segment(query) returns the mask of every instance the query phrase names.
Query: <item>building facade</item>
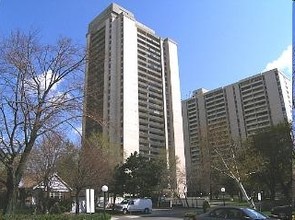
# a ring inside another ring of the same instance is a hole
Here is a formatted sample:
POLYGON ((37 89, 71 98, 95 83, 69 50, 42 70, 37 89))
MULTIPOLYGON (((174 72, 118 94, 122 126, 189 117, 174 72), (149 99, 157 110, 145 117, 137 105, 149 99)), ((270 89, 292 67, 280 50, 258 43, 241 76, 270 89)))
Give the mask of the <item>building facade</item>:
MULTIPOLYGON (((215 146, 221 149, 227 146, 232 141, 238 142, 250 136, 259 130, 284 121, 292 121, 292 98, 291 81, 283 74, 276 69, 261 73, 239 81, 236 83, 209 91, 202 89, 196 90, 190 98, 182 102, 183 113, 185 148, 187 170, 187 174, 196 178, 193 182, 194 186, 203 184, 196 184, 200 175, 200 168, 205 151, 202 151, 202 147, 206 149, 204 140, 209 140, 211 146, 215 146)), ((196 191, 209 191, 208 187, 196 191)), ((207 176, 203 178, 211 178, 207 176)))
POLYGON ((185 165, 181 102, 177 47, 176 43, 168 38, 164 39, 156 35, 155 31, 138 22, 132 13, 116 4, 112 4, 107 8, 90 23, 87 36, 88 48, 88 61, 86 75, 83 129, 83 137, 86 138, 94 132, 101 132, 116 148, 121 162, 136 151, 150 159, 164 154, 169 167, 172 160, 179 159, 179 167, 185 173, 185 165))

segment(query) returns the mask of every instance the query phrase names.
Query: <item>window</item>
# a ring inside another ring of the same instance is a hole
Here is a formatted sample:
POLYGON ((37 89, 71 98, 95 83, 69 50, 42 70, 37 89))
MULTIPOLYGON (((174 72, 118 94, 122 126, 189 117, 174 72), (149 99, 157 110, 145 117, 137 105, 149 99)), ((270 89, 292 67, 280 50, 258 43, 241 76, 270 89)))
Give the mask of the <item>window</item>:
POLYGON ((226 216, 226 210, 222 209, 218 209, 210 213, 210 217, 223 218, 227 217, 226 216))
POLYGON ((241 213, 243 212, 237 209, 229 209, 228 212, 227 218, 232 219, 237 219, 237 220, 242 218, 244 215, 245 214, 241 213))
POLYGON ((50 196, 49 194, 50 198, 56 199, 54 198, 60 199, 64 198, 63 197, 62 193, 60 192, 50 192, 50 196))
POLYGON ((130 205, 134 205, 134 201, 133 200, 129 201, 128 205, 129 204, 130 205))

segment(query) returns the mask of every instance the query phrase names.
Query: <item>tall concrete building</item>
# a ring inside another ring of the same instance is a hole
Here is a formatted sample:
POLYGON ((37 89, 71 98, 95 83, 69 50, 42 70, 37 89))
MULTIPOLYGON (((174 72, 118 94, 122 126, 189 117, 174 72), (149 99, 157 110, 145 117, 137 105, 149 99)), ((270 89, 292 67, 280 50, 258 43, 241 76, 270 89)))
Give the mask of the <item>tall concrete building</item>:
MULTIPOLYGON (((238 141, 242 140, 250 136, 259 130, 278 123, 292 120, 292 98, 291 81, 283 74, 276 69, 261 73, 239 81, 236 83, 209 91, 202 89, 196 90, 190 98, 182 102, 183 114, 185 147, 187 174, 198 179, 199 171, 202 162, 201 158, 203 155, 201 149, 207 147, 201 146, 205 144, 203 140, 210 140, 210 146, 221 147, 226 147, 229 142, 233 140, 238 141), (217 134, 222 135, 222 141, 218 136, 212 137, 217 134), (221 142, 227 140, 228 142, 221 142)), ((196 190, 200 190, 210 190, 205 188, 196 190)), ((194 181, 194 187, 197 185, 194 181)), ((190 191, 193 187, 191 186, 190 191)))
POLYGON ((84 139, 94 132, 102 132, 109 141, 117 146, 115 150, 120 153, 121 162, 125 160, 130 154, 136 151, 149 158, 164 154, 167 159, 167 164, 177 158, 179 159, 179 168, 185 171, 184 143, 179 74, 177 47, 176 43, 168 38, 164 39, 156 35, 155 31, 138 22, 132 13, 116 4, 112 4, 107 8, 90 23, 87 36, 88 48, 88 59, 86 78, 83 130, 84 139))

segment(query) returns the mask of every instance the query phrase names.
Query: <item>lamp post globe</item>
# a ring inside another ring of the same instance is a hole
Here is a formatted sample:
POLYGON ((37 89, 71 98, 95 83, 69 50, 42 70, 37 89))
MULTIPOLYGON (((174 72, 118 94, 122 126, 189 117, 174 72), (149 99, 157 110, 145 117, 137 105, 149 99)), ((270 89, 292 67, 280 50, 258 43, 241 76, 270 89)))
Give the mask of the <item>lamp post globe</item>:
POLYGON ((225 187, 223 187, 219 190, 221 190, 223 201, 223 206, 225 206, 225 201, 224 197, 225 191, 225 187))
POLYGON ((108 186, 104 185, 101 187, 101 191, 102 189, 104 200, 103 198, 104 205, 103 203, 104 216, 104 220, 106 216, 105 212, 106 204, 106 193, 108 190, 108 186))
POLYGON ((102 192, 104 192, 104 193, 108 191, 108 186, 107 185, 103 185, 101 188, 102 192))

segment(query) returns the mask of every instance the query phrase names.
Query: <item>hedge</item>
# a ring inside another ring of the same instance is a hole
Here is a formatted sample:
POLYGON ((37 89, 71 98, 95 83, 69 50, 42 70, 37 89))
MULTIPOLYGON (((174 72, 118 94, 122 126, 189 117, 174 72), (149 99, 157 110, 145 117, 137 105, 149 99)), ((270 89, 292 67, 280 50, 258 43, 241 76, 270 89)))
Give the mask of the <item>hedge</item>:
POLYGON ((108 214, 107 213, 104 217, 103 213, 98 213, 100 214, 80 214, 76 215, 74 214, 70 214, 50 215, 51 214, 43 215, 31 215, 19 214, 8 216, 9 215, 1 216, 0 215, 0 219, 7 220, 107 220, 111 219, 111 216, 108 214))

